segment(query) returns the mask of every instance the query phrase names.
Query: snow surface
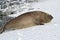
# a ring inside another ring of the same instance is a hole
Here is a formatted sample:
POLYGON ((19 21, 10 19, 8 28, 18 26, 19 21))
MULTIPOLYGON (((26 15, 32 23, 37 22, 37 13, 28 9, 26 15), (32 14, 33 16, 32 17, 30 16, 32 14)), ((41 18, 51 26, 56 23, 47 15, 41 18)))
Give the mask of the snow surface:
MULTIPOLYGON (((31 5, 33 9, 34 8, 33 10, 38 10, 46 12, 51 14, 52 16, 53 14, 54 19, 49 23, 42 26, 42 25, 35 26, 28 28, 17 30, 13 31, 5 32, 1 34, 0 35, 0 40, 60 40, 60 17, 59 19, 60 15, 60 0, 48 0, 44 1, 36 3, 31 3, 30 7, 31 5)), ((10 15, 12 18, 12 16, 16 17, 16 16, 20 15, 20 12, 21 14, 28 11, 33 11, 31 10, 23 10, 25 11, 19 12, 16 14, 10 15)))

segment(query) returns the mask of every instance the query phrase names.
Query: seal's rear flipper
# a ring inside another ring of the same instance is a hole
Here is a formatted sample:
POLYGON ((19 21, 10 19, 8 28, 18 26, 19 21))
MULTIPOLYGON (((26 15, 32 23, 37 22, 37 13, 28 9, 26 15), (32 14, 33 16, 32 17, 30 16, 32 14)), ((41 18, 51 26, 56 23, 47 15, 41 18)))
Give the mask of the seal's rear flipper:
POLYGON ((4 32, 4 27, 0 27, 0 34, 4 32))

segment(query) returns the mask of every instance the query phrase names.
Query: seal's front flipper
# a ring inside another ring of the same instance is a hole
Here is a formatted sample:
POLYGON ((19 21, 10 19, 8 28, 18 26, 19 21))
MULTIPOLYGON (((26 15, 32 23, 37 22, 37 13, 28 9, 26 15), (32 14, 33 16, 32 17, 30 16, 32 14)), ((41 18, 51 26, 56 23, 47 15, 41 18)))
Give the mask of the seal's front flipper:
POLYGON ((36 19, 35 20, 35 24, 38 25, 44 25, 44 23, 42 23, 42 20, 36 19))
POLYGON ((40 23, 40 25, 45 25, 42 23, 40 23))

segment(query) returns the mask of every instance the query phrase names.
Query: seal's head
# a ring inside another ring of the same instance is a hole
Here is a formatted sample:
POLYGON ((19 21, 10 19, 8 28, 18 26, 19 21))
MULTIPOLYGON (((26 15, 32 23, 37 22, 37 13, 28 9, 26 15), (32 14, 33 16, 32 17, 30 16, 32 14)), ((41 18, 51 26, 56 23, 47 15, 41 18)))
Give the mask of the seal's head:
POLYGON ((50 22, 53 18, 51 15, 47 15, 46 18, 46 22, 50 22))
POLYGON ((49 14, 45 13, 43 13, 42 20, 43 23, 47 23, 51 21, 53 18, 53 16, 49 14))

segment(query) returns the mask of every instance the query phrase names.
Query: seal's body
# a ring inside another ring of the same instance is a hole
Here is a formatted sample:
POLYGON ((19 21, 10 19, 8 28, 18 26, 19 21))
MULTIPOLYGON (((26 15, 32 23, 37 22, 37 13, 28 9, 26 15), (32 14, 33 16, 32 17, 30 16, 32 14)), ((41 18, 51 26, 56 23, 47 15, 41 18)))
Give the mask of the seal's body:
POLYGON ((30 11, 32 12, 27 12, 19 16, 14 19, 13 19, 7 23, 4 27, 4 30, 15 29, 19 29, 26 28, 31 26, 40 25, 44 25, 44 23, 46 23, 50 22, 53 18, 51 15, 44 12, 38 11, 30 11))

